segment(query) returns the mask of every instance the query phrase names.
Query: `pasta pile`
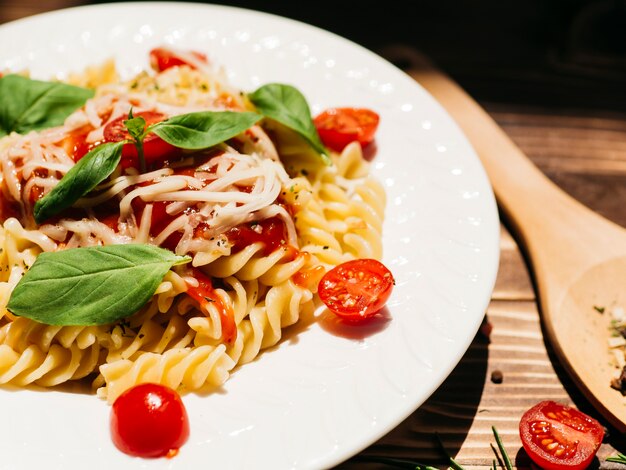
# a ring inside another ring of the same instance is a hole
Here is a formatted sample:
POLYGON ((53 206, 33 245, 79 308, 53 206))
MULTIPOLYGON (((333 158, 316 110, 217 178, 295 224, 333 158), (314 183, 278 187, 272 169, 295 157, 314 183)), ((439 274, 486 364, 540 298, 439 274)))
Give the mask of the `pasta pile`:
MULTIPOLYGON (((169 117, 200 110, 246 111, 252 107, 243 94, 226 83, 222 74, 203 65, 196 70, 182 65, 159 73, 144 72, 130 81, 100 84, 94 98, 68 117, 61 126, 21 135, 14 133, 0 140, 0 334, 0 384, 53 386, 74 380, 89 380, 98 396, 113 402, 122 392, 139 383, 155 381, 182 392, 211 388, 223 384, 236 366, 254 360, 262 350, 278 343, 285 328, 312 314, 317 304, 316 292, 319 279, 330 267, 354 258, 380 258, 382 254, 381 234, 385 197, 383 187, 370 176, 358 142, 331 156, 334 164, 326 166, 289 133, 264 122, 226 142, 199 153, 181 151, 178 159, 144 172, 120 165, 111 177, 61 215, 38 226, 33 219, 33 203, 49 192, 74 165, 76 135, 93 144, 103 141, 104 126, 123 115, 155 112, 169 117), (51 326, 13 315, 5 308, 13 288, 41 253, 79 247, 147 242, 193 258, 191 264, 174 266, 166 275, 151 300, 141 310, 114 324, 86 326, 51 326), (241 226, 262 236, 249 243, 234 241, 241 226), (283 231, 279 244, 262 237, 267 229, 283 231), (157 224, 157 212, 166 222, 157 224), (197 293, 210 292, 210 299, 197 293)), ((115 78, 108 64, 107 76, 115 78)))

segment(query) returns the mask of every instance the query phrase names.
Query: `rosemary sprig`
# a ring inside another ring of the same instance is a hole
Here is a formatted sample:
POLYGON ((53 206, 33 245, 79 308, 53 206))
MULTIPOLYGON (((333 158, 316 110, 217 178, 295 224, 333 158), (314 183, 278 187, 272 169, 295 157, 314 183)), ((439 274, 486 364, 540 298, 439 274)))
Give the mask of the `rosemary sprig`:
POLYGON ((606 461, 611 462, 618 463, 626 465, 626 455, 622 454, 623 453, 618 453, 617 456, 608 457, 606 460, 606 461))
POLYGON ((436 433, 435 436, 437 442, 443 454, 447 457, 450 467, 455 470, 465 470, 462 466, 451 457, 445 448, 441 439, 438 433, 436 433))
MULTIPOLYGON (((505 466, 507 470, 512 470, 513 468, 510 459, 506 450, 503 445, 502 441, 498 432, 494 425, 492 427, 492 431, 494 435, 496 442, 501 454, 504 461, 505 466)), ((495 466, 495 460, 494 462, 494 468, 495 466)))

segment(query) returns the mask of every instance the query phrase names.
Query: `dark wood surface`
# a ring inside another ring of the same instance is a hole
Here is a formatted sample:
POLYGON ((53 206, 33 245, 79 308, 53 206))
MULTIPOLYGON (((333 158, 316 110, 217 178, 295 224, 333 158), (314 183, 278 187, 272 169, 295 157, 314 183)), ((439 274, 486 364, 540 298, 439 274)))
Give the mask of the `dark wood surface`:
MULTIPOLYGON (((479 102, 538 167, 567 192, 601 214, 626 227, 626 7, 623 2, 580 0, 536 0, 513 6, 509 2, 452 0, 437 2, 385 2, 386 7, 370 14, 379 21, 373 27, 367 18, 349 21, 328 14, 331 2, 322 2, 317 12, 285 4, 269 10, 267 2, 230 2, 234 5, 268 11, 306 21, 345 36, 385 56, 410 73, 412 51, 418 49, 430 56, 479 102)), ((521 446, 517 430, 521 413, 542 399, 552 399, 572 404, 594 416, 598 417, 560 367, 544 338, 531 276, 518 245, 502 225, 500 272, 485 319, 493 327, 489 337, 480 332, 456 369, 428 401, 388 435, 338 468, 346 469, 390 467, 361 461, 362 456, 394 456, 448 468, 433 437, 438 433, 445 448, 464 468, 488 468, 495 457, 491 427, 496 425, 516 468, 530 468, 530 461, 521 446), (491 381, 493 371, 502 372, 502 384, 491 381)), ((0 0, 0 23, 49 10, 86 3, 80 0, 0 0)), ((610 434, 592 467, 621 468, 604 460, 616 451, 626 452, 624 437, 609 429, 610 434)), ((364 3, 345 2, 356 9, 364 3)))

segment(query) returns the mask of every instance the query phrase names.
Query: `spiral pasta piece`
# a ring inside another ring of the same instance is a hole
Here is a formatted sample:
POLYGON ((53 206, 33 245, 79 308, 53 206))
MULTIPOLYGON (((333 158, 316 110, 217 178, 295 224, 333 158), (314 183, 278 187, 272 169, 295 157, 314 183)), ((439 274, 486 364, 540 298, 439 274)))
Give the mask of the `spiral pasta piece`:
POLYGON ((48 351, 42 351, 35 345, 31 345, 23 351, 17 352, 4 343, 0 347, 0 384, 9 384, 23 386, 34 383, 42 386, 49 387, 63 383, 67 381, 83 378, 91 372, 98 361, 98 349, 94 347, 82 350, 75 345, 67 348, 57 344, 52 345, 48 351))
POLYGON ((98 395, 112 402, 124 391, 137 384, 146 382, 159 383, 175 389, 186 391, 199 390, 206 386, 219 386, 227 380, 230 372, 235 364, 225 351, 225 345, 214 347, 206 345, 192 348, 180 348, 170 349, 162 354, 148 353, 141 354, 135 361, 125 359, 106 364, 100 367, 100 371, 107 386, 98 388, 98 395))

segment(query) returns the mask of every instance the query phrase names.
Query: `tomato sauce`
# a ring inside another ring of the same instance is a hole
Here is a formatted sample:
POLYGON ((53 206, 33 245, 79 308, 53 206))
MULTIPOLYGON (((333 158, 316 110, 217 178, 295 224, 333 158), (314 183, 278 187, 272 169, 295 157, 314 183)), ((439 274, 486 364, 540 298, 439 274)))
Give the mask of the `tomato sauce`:
MULTIPOLYGON (((224 234, 232 244, 231 253, 237 253, 250 244, 258 242, 264 243, 263 255, 268 255, 278 248, 287 244, 287 231, 284 222, 278 217, 273 217, 268 219, 248 224, 244 224, 234 227, 224 234)), ((168 201, 155 201, 150 203, 152 208, 150 235, 156 237, 178 216, 167 213, 167 206, 172 202, 168 201)), ((182 232, 174 232, 160 246, 174 251, 183 236, 182 232)), ((132 203, 137 221, 141 219, 147 203, 140 198, 135 198, 132 203)), ((205 223, 200 223, 194 233, 194 237, 202 237, 204 232, 210 227, 205 223)), ((176 170, 176 174, 186 174, 188 169, 176 170)), ((189 213, 195 210, 191 208, 185 212, 189 213)))
POLYGON ((323 266, 316 266, 312 268, 307 270, 302 270, 296 273, 292 278, 294 283, 298 286, 304 288, 309 288, 318 284, 320 279, 322 278, 326 271, 323 266))
MULTIPOLYGON (((167 213, 166 209, 170 202, 166 201, 156 201, 151 203, 152 205, 152 211, 150 231, 151 236, 155 237, 167 227, 176 217, 167 213)), ((162 246, 174 252, 182 236, 182 232, 174 232, 162 244, 162 246)), ((142 199, 138 198, 133 201, 133 202, 137 201, 137 205, 143 205, 136 220, 140 220, 142 214, 146 204, 142 199)))
POLYGON ((237 329, 234 317, 234 313, 230 307, 224 304, 213 288, 213 284, 210 278, 197 268, 193 268, 193 275, 199 282, 198 286, 188 285, 188 289, 186 292, 190 297, 199 303, 201 308, 206 311, 209 303, 213 303, 219 313, 222 330, 222 340, 230 345, 237 339, 237 329))
POLYGON ((260 242, 264 244, 263 254, 267 256, 280 247, 287 244, 287 231, 284 221, 278 217, 273 217, 261 221, 248 224, 243 224, 232 228, 225 233, 229 241, 233 244, 231 252, 236 253, 240 251, 250 244, 260 242))
POLYGON ((19 219, 21 218, 21 213, 19 205, 0 194, 0 222, 4 223, 3 222, 9 218, 13 217, 19 219))

